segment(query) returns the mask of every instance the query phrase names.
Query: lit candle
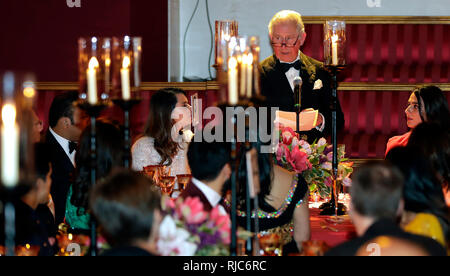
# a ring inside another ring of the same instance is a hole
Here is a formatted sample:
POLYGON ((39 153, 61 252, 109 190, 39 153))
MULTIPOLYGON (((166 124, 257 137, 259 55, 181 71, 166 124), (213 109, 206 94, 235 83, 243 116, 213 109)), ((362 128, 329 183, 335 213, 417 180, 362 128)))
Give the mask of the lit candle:
POLYGON ((19 180, 19 128, 15 121, 16 117, 16 109, 14 105, 10 104, 5 104, 2 109, 2 117, 3 125, 1 129, 1 162, 1 176, 2 182, 5 187, 13 187, 17 185, 19 180))
POLYGON ((337 35, 333 35, 331 39, 332 39, 332 65, 338 65, 338 47, 337 45, 338 37, 337 35))
POLYGON ((131 95, 130 92, 130 78, 129 74, 130 58, 127 56, 125 56, 123 60, 123 62, 121 72, 121 80, 122 92, 122 96, 123 100, 130 100, 131 95))
POLYGON ((246 65, 247 73, 247 82, 246 80, 247 88, 247 97, 250 98, 252 97, 252 87, 253 69, 253 55, 250 53, 247 57, 247 67, 246 65))
POLYGON ((240 90, 239 95, 240 97, 244 97, 246 94, 246 90, 245 92, 246 86, 246 74, 247 70, 246 69, 246 65, 247 55, 244 54, 244 55, 238 57, 238 61, 240 65, 240 90))
POLYGON ((92 57, 89 62, 87 73, 87 87, 88 89, 87 94, 88 102, 92 105, 96 105, 98 100, 97 95, 97 78, 96 76, 97 70, 95 69, 99 67, 98 59, 97 61, 96 57, 92 57))
POLYGON ((238 63, 235 57, 231 57, 229 60, 228 65, 228 98, 229 104, 233 105, 237 104, 238 100, 238 85, 237 80, 238 76, 237 67, 238 63))

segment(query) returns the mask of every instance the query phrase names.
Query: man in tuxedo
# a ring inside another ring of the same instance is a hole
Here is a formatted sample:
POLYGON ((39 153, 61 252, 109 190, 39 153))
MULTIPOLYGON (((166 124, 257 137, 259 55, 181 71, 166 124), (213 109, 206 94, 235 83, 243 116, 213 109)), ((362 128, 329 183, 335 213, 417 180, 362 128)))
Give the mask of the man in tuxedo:
POLYGON ((51 194, 55 208, 55 219, 56 225, 60 224, 64 220, 65 212, 66 199, 71 180, 71 176, 75 167, 75 161, 76 143, 79 139, 82 131, 88 123, 88 117, 82 110, 75 106, 75 103, 78 99, 78 94, 75 92, 67 92, 55 97, 51 105, 49 112, 49 128, 46 137, 46 143, 48 144, 50 160, 52 165, 52 181, 51 194))
MULTIPOLYGON (((269 107, 277 107, 282 111, 295 112, 294 80, 296 77, 300 76, 302 80, 301 91, 301 111, 311 108, 319 111, 317 123, 312 130, 302 133, 308 136, 308 141, 312 141, 317 138, 324 137, 331 134, 332 124, 332 112, 331 108, 332 102, 331 79, 329 74, 324 68, 323 63, 307 56, 300 51, 300 47, 305 43, 306 35, 300 14, 294 11, 284 10, 277 13, 272 19, 269 25, 269 35, 274 54, 263 61, 260 66, 261 74, 261 85, 262 93, 266 98, 269 107)), ((344 116, 338 100, 337 101, 337 130, 341 129, 344 125, 344 116)))
MULTIPOLYGON (((397 221, 403 211, 404 203, 402 194, 403 192, 403 177, 400 171, 399 171, 386 161, 373 161, 364 165, 357 170, 353 177, 353 182, 350 190, 351 198, 350 209, 349 214, 359 237, 344 243, 328 251, 325 255, 332 256, 353 256, 357 254, 361 254, 365 251, 370 253, 377 245, 373 244, 365 248, 362 247, 369 245, 368 241, 387 240, 394 240, 399 239, 422 249, 431 256, 445 256, 447 251, 437 242, 430 238, 405 232, 397 225, 397 221)), ((379 243, 379 249, 381 250, 383 245, 379 243)))
POLYGON ((231 173, 231 168, 229 164, 231 151, 230 144, 222 142, 214 142, 208 143, 203 141, 201 142, 191 142, 189 146, 187 155, 190 168, 193 177, 191 183, 188 184, 185 190, 181 193, 180 197, 184 198, 191 197, 198 197, 203 204, 205 211, 211 211, 214 207, 219 206, 219 210, 222 214, 226 214, 228 211, 222 199, 226 190, 226 183, 230 177, 231 173))

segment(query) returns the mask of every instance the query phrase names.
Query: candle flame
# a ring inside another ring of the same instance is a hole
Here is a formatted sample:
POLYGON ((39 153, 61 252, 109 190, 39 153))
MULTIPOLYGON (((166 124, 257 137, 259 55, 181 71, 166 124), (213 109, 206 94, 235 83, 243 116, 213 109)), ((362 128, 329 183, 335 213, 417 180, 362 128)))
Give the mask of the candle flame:
POLYGON ((16 109, 14 105, 12 104, 5 104, 2 109, 2 120, 4 125, 8 125, 9 126, 14 125, 16 117, 16 109))
POLYGON ((26 87, 23 92, 24 96, 27 98, 33 98, 35 95, 35 89, 32 87, 26 87))
POLYGON ((228 65, 229 69, 236 69, 238 63, 236 59, 237 58, 231 57, 229 60, 228 65))
POLYGON ((99 67, 99 63, 96 57, 92 57, 89 62, 89 66, 88 64, 89 69, 94 69, 99 67))
POLYGON ((336 35, 334 35, 331 37, 332 43, 336 43, 339 39, 338 35, 334 34, 336 35))
POLYGON ((26 248, 28 251, 31 247, 30 244, 26 244, 26 248))
POLYGON ((244 63, 248 65, 252 65, 253 63, 253 56, 251 52, 250 54, 246 55, 244 55, 244 63))
POLYGON ((73 240, 73 236, 70 232, 68 235, 68 238, 71 242, 73 240))
POLYGON ((105 65, 108 67, 109 67, 111 63, 111 59, 109 58, 108 57, 105 61, 105 65))
POLYGON ((127 68, 129 67, 131 62, 130 63, 130 58, 127 56, 125 56, 123 60, 123 63, 122 68, 127 68))

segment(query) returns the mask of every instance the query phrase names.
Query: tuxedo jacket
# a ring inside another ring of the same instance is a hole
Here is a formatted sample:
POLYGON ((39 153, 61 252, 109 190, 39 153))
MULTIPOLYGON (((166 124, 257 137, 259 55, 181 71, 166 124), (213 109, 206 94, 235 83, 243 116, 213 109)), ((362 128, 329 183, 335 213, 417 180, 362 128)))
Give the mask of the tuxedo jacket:
MULTIPOLYGON (((300 73, 303 83, 301 89, 301 110, 312 108, 318 110, 324 116, 325 122, 325 129, 321 132, 315 128, 309 131, 302 133, 308 135, 308 141, 312 142, 313 140, 321 137, 325 137, 331 134, 332 126, 332 100, 331 79, 330 75, 324 68, 322 63, 314 59, 307 56, 300 52, 300 60, 301 64, 300 73), (314 85, 319 79, 322 83, 322 88, 314 90, 314 85)), ((295 96, 285 73, 281 67, 280 61, 274 55, 264 60, 260 65, 261 77, 261 89, 262 95, 266 97, 268 107, 277 107, 282 111, 295 112, 295 96)), ((344 116, 338 99, 337 101, 337 130, 343 129, 344 124, 344 116)))
POLYGON ((446 256, 446 251, 439 243, 432 239, 427 237, 413 234, 404 231, 392 221, 388 219, 380 219, 370 226, 368 230, 360 237, 343 243, 331 249, 325 253, 325 256, 355 256, 359 249, 368 242, 378 237, 383 236, 394 237, 411 242, 419 246, 428 252, 432 256, 446 256))
POLYGON ((47 142, 50 157, 50 161, 52 166, 52 172, 51 177, 52 181, 51 188, 51 194, 54 202, 55 208, 55 222, 57 226, 64 221, 66 201, 69 188, 71 184, 72 179, 72 175, 74 171, 74 167, 69 157, 50 131, 46 132, 46 144, 47 142))

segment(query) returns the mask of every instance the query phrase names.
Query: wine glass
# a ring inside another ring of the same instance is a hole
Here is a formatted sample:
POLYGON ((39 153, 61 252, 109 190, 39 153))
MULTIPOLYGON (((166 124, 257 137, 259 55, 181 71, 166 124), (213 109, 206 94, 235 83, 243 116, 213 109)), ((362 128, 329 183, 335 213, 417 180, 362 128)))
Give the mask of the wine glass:
POLYGON ((261 256, 281 256, 282 254, 282 250, 281 239, 279 235, 274 233, 266 233, 262 234, 258 234, 259 242, 261 250, 260 249, 261 256))
POLYGON ((176 178, 177 177, 171 176, 161 176, 160 178, 160 182, 161 192, 166 195, 171 196, 174 186, 176 178))
POLYGON ((160 168, 163 166, 159 165, 150 165, 143 168, 143 171, 145 175, 154 181, 155 185, 159 186, 159 176, 160 168))
POLYGON ((179 187, 179 191, 181 192, 185 190, 192 177, 192 175, 190 174, 178 174, 177 177, 179 187))

